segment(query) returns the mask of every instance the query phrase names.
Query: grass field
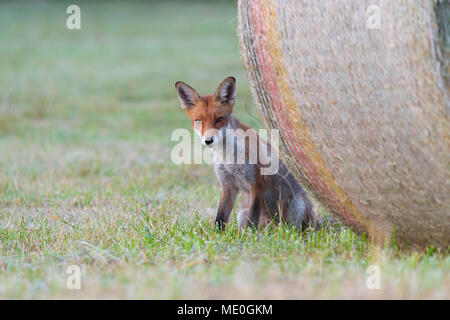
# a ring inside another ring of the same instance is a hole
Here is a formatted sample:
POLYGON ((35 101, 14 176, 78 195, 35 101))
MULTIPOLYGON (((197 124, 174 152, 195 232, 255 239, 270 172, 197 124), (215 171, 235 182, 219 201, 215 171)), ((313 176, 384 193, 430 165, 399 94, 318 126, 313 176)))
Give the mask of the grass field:
POLYGON ((213 225, 220 189, 212 168, 206 165, 175 165, 170 162, 171 134, 175 128, 190 128, 190 123, 180 108, 173 85, 176 80, 184 80, 204 94, 212 92, 225 76, 234 75, 238 82, 237 116, 254 127, 260 127, 241 62, 236 34, 236 9, 233 1, 145 2, 81 2, 81 30, 68 30, 65 26, 67 2, 32 1, 28 2, 0 1, 0 298, 381 298, 450 298, 450 259, 447 254, 429 249, 419 252, 401 252, 394 247, 377 248, 347 229, 339 226, 299 234, 294 230, 284 226, 253 232, 249 230, 238 231, 234 215, 230 226, 224 234, 214 232, 213 225), (66 285, 69 265, 80 265, 82 272, 81 290, 69 290, 66 285), (366 285, 368 266, 376 264, 381 268, 381 290, 369 290, 366 285))

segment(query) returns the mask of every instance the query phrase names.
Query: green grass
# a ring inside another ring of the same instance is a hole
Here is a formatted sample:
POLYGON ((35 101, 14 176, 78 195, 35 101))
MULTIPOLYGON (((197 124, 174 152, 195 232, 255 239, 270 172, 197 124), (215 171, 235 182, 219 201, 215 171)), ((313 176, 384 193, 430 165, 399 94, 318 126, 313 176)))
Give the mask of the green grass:
POLYGON ((255 232, 237 229, 234 214, 228 230, 222 234, 213 231, 214 214, 218 204, 220 189, 212 168, 206 165, 176 166, 170 162, 171 134, 175 128, 190 128, 189 122, 180 108, 173 85, 176 80, 184 80, 204 94, 211 93, 226 76, 233 75, 238 79, 237 116, 254 127, 262 127, 256 115, 240 58, 236 29, 236 9, 232 1, 184 2, 81 2, 82 30, 70 31, 65 28, 65 7, 73 2, 56 1, 11 2, 0 2, 0 298, 450 298, 450 259, 447 254, 425 250, 421 252, 400 252, 395 247, 378 248, 346 228, 338 226, 301 234, 285 226, 255 232), (68 290, 66 268, 75 263, 83 268, 82 290, 68 290), (374 263, 381 267, 381 290, 368 290, 366 268, 374 263))

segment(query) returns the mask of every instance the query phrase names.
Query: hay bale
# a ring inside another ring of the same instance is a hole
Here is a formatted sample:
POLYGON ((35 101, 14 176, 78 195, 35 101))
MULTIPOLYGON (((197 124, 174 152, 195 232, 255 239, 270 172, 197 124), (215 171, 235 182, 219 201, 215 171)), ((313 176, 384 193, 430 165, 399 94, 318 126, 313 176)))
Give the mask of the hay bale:
POLYGON ((449 110, 448 53, 448 1, 410 0, 348 0, 344 1, 322 0, 307 1, 241 0, 238 4, 239 36, 244 63, 257 107, 267 127, 280 129, 280 155, 298 180, 311 191, 317 200, 327 207, 345 223, 380 240, 391 239, 394 231, 398 240, 411 246, 432 245, 446 249, 450 244, 449 110), (367 28, 368 15, 373 15, 373 8, 367 11, 370 5, 378 5, 380 10, 381 29, 367 28))

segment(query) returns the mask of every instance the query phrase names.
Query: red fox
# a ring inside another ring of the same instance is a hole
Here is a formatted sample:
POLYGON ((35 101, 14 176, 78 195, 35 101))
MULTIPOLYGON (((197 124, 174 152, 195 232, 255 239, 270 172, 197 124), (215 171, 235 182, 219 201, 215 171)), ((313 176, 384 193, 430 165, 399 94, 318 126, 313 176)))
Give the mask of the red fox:
POLYGON ((272 221, 277 224, 281 220, 302 230, 315 223, 312 211, 312 206, 305 192, 286 168, 279 158, 270 155, 271 161, 278 161, 278 171, 272 175, 262 174, 262 169, 267 166, 267 161, 263 162, 259 151, 265 148, 271 152, 271 145, 260 137, 255 130, 237 120, 232 114, 236 98, 236 81, 234 77, 227 77, 219 86, 214 94, 201 96, 191 87, 184 82, 178 81, 175 85, 181 105, 190 119, 194 130, 199 135, 204 146, 211 148, 214 166, 217 177, 222 186, 222 193, 216 219, 216 225, 223 230, 233 208, 239 191, 243 193, 243 198, 238 217, 238 224, 240 228, 247 226, 257 228, 272 221), (259 157, 253 162, 249 160, 254 155, 255 145, 259 157), (231 162, 226 159, 229 153, 233 154, 231 162), (244 161, 237 161, 238 156, 243 156, 244 161), (244 132, 244 135, 238 135, 237 131, 244 132))

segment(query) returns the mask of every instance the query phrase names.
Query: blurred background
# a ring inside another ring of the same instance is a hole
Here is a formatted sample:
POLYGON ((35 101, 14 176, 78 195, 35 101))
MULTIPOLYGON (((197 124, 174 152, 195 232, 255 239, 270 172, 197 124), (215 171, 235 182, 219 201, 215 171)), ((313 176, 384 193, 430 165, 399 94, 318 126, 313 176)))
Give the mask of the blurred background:
MULTIPOLYGON (((238 39, 236 35, 236 4, 231 0, 218 1, 130 1, 6 1, 0 3, 0 163, 2 170, 0 181, 6 196, 24 194, 33 199, 89 198, 93 194, 106 197, 117 192, 118 183, 111 183, 111 178, 123 181, 127 185, 122 192, 128 193, 130 169, 144 172, 155 171, 160 164, 169 171, 181 169, 170 164, 171 134, 175 128, 191 128, 189 120, 180 107, 174 88, 175 81, 182 80, 192 85, 201 94, 213 93, 221 81, 230 74, 237 78, 238 92, 237 115, 250 125, 258 127, 259 121, 254 111, 248 86, 241 63, 238 39), (81 30, 70 30, 65 26, 68 15, 65 8, 75 3, 81 8, 81 30)), ((160 184, 141 186, 156 194, 160 184)))
POLYGON ((247 83, 243 72, 236 33, 236 7, 234 1, 144 1, 140 2, 106 1, 8 1, 0 3, 0 92, 1 102, 0 133, 3 137, 20 138, 22 143, 61 144, 65 146, 109 141, 146 142, 168 145, 172 129, 189 126, 189 122, 180 108, 174 89, 174 81, 184 80, 203 94, 212 93, 221 81, 228 75, 234 75, 238 81, 238 111, 254 125, 258 121, 254 117, 247 83), (70 30, 66 28, 66 8, 71 4, 78 4, 81 10, 81 30, 70 30))

